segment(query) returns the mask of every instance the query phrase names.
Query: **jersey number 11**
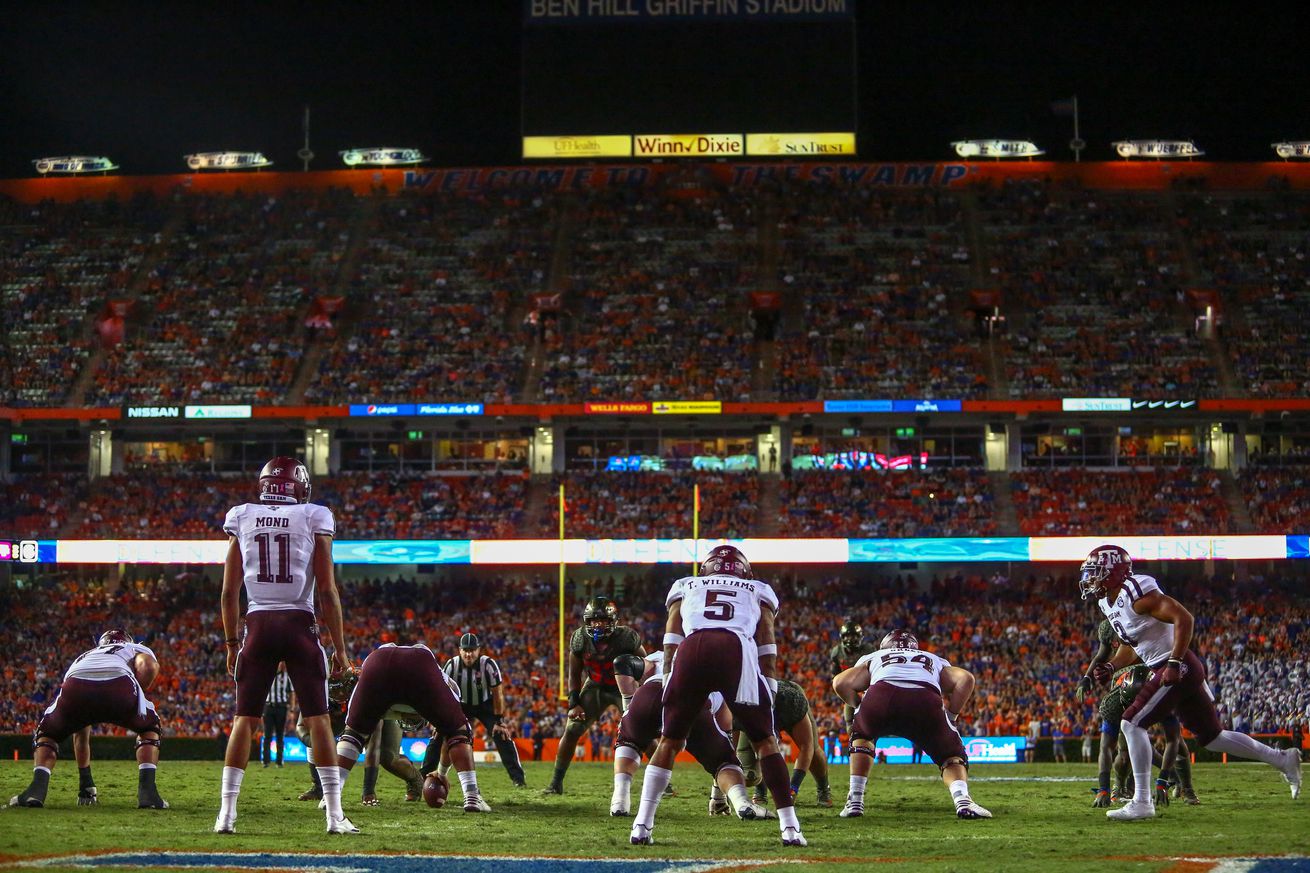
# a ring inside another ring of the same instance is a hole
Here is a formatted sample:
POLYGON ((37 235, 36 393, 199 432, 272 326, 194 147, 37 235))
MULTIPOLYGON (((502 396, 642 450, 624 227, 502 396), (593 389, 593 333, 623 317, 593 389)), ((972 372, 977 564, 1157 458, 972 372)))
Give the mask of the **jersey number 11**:
POLYGON ((290 534, 284 533, 275 534, 261 533, 254 536, 258 554, 259 569, 256 578, 256 582, 267 583, 288 584, 292 582, 290 571, 290 534), (270 540, 276 549, 278 570, 276 575, 271 575, 270 548, 270 540))

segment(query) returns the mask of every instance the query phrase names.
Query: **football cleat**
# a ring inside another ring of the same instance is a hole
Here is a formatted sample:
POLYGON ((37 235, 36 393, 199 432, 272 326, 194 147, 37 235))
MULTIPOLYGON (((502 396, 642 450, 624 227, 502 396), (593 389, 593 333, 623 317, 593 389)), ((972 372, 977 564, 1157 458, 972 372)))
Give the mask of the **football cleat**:
POLYGON ((834 804, 832 799, 831 788, 817 791, 816 805, 823 808, 832 808, 834 804))
POLYGON ((477 794, 473 794, 465 797, 463 805, 464 812, 469 813, 489 813, 493 810, 488 803, 477 794))
POLYGON ((1107 808, 1111 806, 1111 794, 1107 791, 1101 790, 1097 790, 1092 804, 1093 808, 1107 808))
POLYGON ((787 827, 782 830, 781 835, 781 839, 783 847, 804 847, 808 845, 806 840, 798 828, 787 827))
POLYGON ((770 819, 776 816, 766 807, 762 805, 751 803, 744 806, 736 810, 737 817, 741 820, 746 821, 750 821, 770 819))
POLYGON ((1200 805, 1201 801, 1194 791, 1183 791, 1183 798, 1185 805, 1200 805))
POLYGON ((1285 780, 1290 786, 1292 798, 1295 799, 1299 798, 1302 782, 1302 761, 1300 749, 1293 748, 1283 751, 1287 762, 1281 769, 1285 780))
POLYGON ((1164 806, 1168 806, 1170 802, 1169 791, 1167 783, 1161 782, 1157 782, 1154 791, 1154 802, 1157 807, 1164 806))
POLYGON ((168 809, 169 805, 157 792, 153 792, 152 795, 144 796, 139 795, 138 800, 138 809, 168 809))
POLYGON ((710 797, 708 808, 708 814, 711 816, 726 816, 731 814, 732 810, 730 805, 726 799, 710 797))
POLYGON ((83 806, 96 805, 98 802, 98 795, 96 787, 92 786, 78 790, 78 805, 83 806))
POLYGON ((225 817, 220 813, 213 827, 213 832, 217 834, 235 834, 235 816, 231 817, 225 817))
POLYGON ((380 806, 380 801, 375 794, 370 794, 362 797, 360 802, 362 806, 371 807, 376 807, 380 806))
POLYGON ((611 803, 610 812, 611 817, 630 817, 631 813, 630 809, 630 805, 615 801, 611 803))
POLYGON ((993 817, 991 812, 970 799, 962 804, 957 805, 956 812, 957 818, 964 819, 989 819, 993 817))
POLYGON ((352 823, 347 817, 343 815, 328 822, 326 830, 327 834, 356 834, 360 833, 359 828, 352 823))
POLYGON ((653 845, 653 828, 648 828, 643 825, 634 823, 630 835, 630 843, 633 845, 653 845))
POLYGON ((564 793, 563 785, 553 782, 540 792, 544 795, 563 795, 564 793))
POLYGON ((322 792, 315 788, 311 788, 298 796, 298 801, 322 800, 322 792))
POLYGON ((864 813, 864 804, 862 796, 857 797, 849 795, 843 808, 839 813, 839 817, 846 818, 852 818, 861 817, 864 813))
POLYGON ((318 808, 321 810, 327 810, 326 798, 320 797, 318 804, 318 808))
POLYGON ((663 792, 662 797, 674 797, 678 796, 676 791, 670 782, 665 788, 663 792))
POLYGON ((1120 808, 1111 810, 1107 814, 1107 818, 1120 821, 1130 821, 1151 818, 1156 814, 1153 805, 1149 802, 1138 802, 1134 800, 1120 808))
POLYGON ((43 800, 26 795, 19 795, 10 798, 8 805, 12 807, 42 808, 44 804, 43 800))

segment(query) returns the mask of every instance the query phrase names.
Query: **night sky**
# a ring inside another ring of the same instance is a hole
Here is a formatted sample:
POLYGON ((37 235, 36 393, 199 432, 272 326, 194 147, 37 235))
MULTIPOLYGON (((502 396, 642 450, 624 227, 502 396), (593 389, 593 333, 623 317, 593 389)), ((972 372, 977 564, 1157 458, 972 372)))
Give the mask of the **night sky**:
MULTIPOLYGON (((262 150, 282 169, 298 169, 302 106, 312 106, 315 169, 340 168, 337 150, 360 145, 419 146, 441 165, 519 163, 521 29, 519 0, 439 0, 425 3, 281 4, 97 3, 29 5, 0 24, 0 177, 31 176, 33 157, 58 154, 110 155, 128 172, 182 172, 184 152, 224 149, 262 150)), ((914 3, 864 2, 857 11, 860 157, 866 160, 951 159, 950 140, 968 137, 1032 138, 1054 158, 1066 159, 1072 123, 1051 113, 1050 101, 1078 93, 1088 160, 1111 159, 1110 140, 1128 137, 1192 138, 1215 160, 1270 160, 1275 139, 1310 139, 1310 71, 1301 28, 1257 3, 1206 14, 1207 5, 1098 4, 1081 13, 1078 4, 914 3)), ((808 90, 816 101, 836 99, 821 81, 808 90)), ((614 76, 597 76, 596 89, 624 87, 614 76)))

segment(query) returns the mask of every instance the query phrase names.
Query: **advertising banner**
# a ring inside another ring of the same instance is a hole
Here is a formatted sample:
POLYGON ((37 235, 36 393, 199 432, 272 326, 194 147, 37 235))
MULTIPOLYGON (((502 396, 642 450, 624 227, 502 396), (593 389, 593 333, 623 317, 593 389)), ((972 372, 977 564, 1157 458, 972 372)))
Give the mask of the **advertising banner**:
POLYGON ((651 410, 651 404, 645 401, 637 402, 624 402, 588 402, 584 404, 584 410, 586 414, 649 414, 651 410))
POLYGON ((722 414, 722 401, 657 401, 652 404, 651 410, 653 414, 722 414))
POLYGON ((720 133, 716 134, 639 134, 634 136, 632 154, 636 157, 735 157, 743 154, 743 138, 741 134, 720 133))
POLYGON ((821 132, 817 133, 747 133, 746 138, 746 155, 757 157, 776 157, 807 158, 819 156, 851 156, 856 154, 856 136, 854 132, 821 132))
POLYGON ((522 138, 522 156, 526 159, 586 159, 632 157, 632 138, 627 135, 569 135, 565 136, 526 136, 522 138))

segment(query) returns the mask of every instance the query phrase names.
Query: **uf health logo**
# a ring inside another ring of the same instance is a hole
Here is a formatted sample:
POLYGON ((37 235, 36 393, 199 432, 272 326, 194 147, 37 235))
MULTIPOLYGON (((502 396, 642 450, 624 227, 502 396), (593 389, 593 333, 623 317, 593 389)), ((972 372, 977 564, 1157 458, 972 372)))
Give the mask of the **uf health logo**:
MULTIPOLYGON (((604 873, 693 873, 731 868, 739 870, 753 863, 739 859, 711 861, 644 859, 591 859, 425 855, 347 855, 278 853, 125 852, 98 855, 74 855, 19 862, 18 866, 26 868, 56 867, 157 869, 162 870, 193 869, 305 871, 309 873, 429 873, 437 864, 444 873, 604 873)), ((758 865, 765 866, 775 862, 759 860, 758 865)))

